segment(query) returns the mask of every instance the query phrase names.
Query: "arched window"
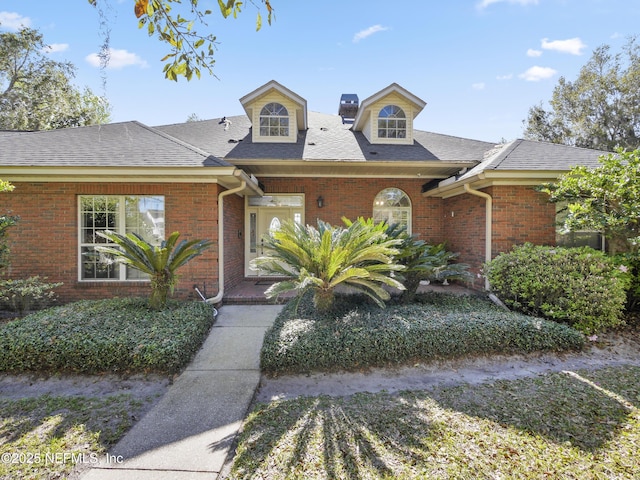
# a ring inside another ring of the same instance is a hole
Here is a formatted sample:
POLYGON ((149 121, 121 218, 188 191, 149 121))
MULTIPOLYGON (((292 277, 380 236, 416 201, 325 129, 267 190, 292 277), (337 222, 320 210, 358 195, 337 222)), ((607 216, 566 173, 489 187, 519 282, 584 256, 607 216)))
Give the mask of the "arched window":
POLYGON ((268 104, 263 107, 260 113, 260 136, 283 137, 289 137, 289 115, 287 110, 283 105, 274 102, 268 104))
POLYGON ((406 138, 407 134, 407 124, 405 112, 400 107, 393 105, 388 105, 381 110, 378 116, 378 138, 406 138))
POLYGON ((409 234, 411 234, 411 220, 412 216, 411 207, 411 202, 407 194, 403 191, 397 188, 386 188, 377 194, 374 200, 373 211, 373 218, 376 223, 383 221, 390 225, 395 224, 399 224, 405 226, 409 234))

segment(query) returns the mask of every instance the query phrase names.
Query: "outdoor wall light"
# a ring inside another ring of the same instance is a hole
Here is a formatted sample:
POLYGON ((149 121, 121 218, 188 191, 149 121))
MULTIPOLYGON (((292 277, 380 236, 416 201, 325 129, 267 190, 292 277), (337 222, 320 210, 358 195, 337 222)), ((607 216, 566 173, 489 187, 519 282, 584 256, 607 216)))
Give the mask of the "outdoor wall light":
POLYGON ((324 200, 322 196, 320 196, 317 198, 317 202, 318 208, 323 208, 324 204, 324 200))

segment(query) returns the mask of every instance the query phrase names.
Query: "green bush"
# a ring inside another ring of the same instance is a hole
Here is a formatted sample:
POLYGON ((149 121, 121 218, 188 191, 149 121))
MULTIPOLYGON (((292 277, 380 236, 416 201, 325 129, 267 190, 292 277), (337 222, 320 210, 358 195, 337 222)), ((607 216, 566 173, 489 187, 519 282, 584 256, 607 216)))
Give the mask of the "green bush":
POLYGON ((148 372, 175 373, 185 366, 201 345, 213 321, 211 308, 202 302, 179 303, 170 301, 162 311, 151 311, 143 298, 82 301, 37 312, 4 325, 0 329, 0 371, 11 372, 25 372, 29 371, 98 373, 109 372, 148 372))
POLYGON ((484 267, 493 292, 509 307, 522 312, 551 319, 568 324, 586 334, 591 334, 623 323, 622 316, 626 301, 626 293, 630 280, 629 274, 612 258, 599 251, 587 247, 576 248, 549 247, 527 244, 514 247, 511 252, 501 254, 484 267))
POLYGON ((0 303, 6 304, 12 311, 16 312, 21 316, 27 311, 45 307, 56 301, 56 295, 53 289, 64 284, 62 283, 48 283, 44 282, 48 277, 33 276, 26 279, 10 280, 0 281, 0 303))
POLYGON ((419 304, 389 304, 385 310, 375 308, 372 303, 355 296, 339 297, 336 307, 330 314, 318 315, 309 296, 303 298, 296 314, 291 302, 285 306, 272 327, 266 334, 261 356, 261 368, 266 374, 297 373, 317 371, 353 370, 464 356, 500 353, 524 353, 545 350, 558 351, 583 348, 584 336, 568 326, 500 309, 490 302, 476 297, 441 294, 422 294, 417 297, 419 304))

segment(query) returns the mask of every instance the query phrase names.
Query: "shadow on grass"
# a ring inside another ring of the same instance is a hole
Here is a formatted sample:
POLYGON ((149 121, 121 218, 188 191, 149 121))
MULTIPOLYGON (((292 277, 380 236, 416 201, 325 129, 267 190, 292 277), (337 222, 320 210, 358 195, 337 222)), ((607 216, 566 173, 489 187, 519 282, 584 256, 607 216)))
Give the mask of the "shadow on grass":
POLYGON ((404 392, 398 395, 380 394, 360 394, 347 398, 315 397, 258 405, 246 422, 232 470, 232 478, 299 478, 305 476, 328 478, 385 478, 404 477, 445 478, 454 472, 453 478, 478 478, 491 477, 495 471, 510 472, 514 462, 520 462, 525 473, 531 468, 542 469, 536 473, 575 471, 593 468, 600 457, 613 453, 634 467, 640 467, 633 444, 639 440, 640 367, 619 367, 592 372, 568 372, 515 381, 502 381, 491 384, 445 388, 432 392, 404 392), (630 443, 616 446, 618 435, 627 435, 630 424, 634 424, 630 443))

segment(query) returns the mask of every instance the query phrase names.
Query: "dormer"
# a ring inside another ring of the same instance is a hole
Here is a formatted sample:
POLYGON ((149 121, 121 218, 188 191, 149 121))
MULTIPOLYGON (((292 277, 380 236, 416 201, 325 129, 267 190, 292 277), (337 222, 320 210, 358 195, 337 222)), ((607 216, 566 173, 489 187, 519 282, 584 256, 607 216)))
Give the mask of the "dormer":
POLYGON ((353 123, 352 130, 362 132, 371 144, 413 144, 413 119, 426 107, 427 103, 395 83, 394 83, 384 89, 362 101, 353 123))
POLYGON ((240 101, 252 125, 252 142, 257 143, 296 143, 299 130, 307 130, 307 105, 306 100, 277 82, 273 80, 241 98, 240 101))

